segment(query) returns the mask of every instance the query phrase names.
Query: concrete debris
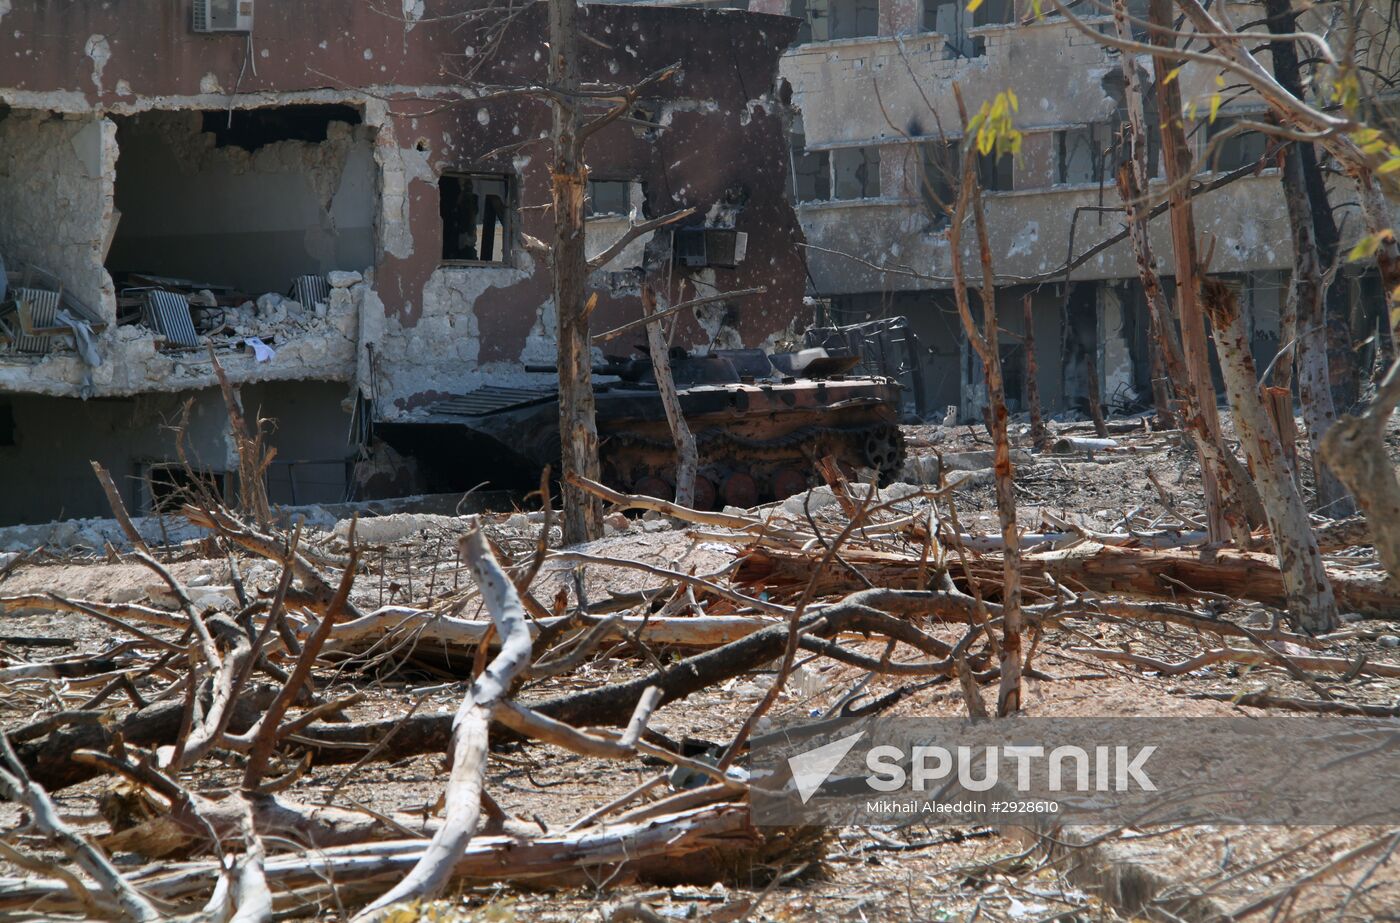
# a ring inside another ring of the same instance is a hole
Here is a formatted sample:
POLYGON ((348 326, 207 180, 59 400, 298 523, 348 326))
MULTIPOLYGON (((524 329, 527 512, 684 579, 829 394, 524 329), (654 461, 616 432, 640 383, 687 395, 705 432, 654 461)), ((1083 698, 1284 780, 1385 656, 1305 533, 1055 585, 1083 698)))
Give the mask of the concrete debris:
MULTIPOLYGON (((466 532, 470 518, 416 513, 402 513, 385 516, 360 519, 355 526, 356 541, 373 545, 389 544, 431 529, 466 532)), ((332 531, 335 537, 344 542, 348 542, 353 520, 345 519, 336 523, 332 531)))
POLYGON ((363 281, 363 276, 360 272, 350 271, 333 270, 327 274, 327 280, 332 288, 347 289, 363 281))

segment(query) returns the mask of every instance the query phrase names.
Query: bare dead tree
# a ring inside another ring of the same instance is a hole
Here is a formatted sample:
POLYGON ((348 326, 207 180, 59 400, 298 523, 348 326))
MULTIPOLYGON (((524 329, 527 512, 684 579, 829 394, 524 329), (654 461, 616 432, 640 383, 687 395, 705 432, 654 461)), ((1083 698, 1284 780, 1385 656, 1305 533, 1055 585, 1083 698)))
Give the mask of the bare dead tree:
MULTIPOLYGON (((1223 483, 1225 495, 1234 496, 1234 474, 1224 457, 1226 451, 1218 437, 1218 426, 1213 430, 1204 406, 1214 409, 1213 384, 1205 394, 1200 393, 1188 367, 1184 349, 1158 273, 1148 228, 1149 217, 1144 206, 1150 175, 1147 157, 1147 131, 1142 81, 1135 61, 1128 55, 1122 55, 1122 65, 1125 78, 1125 98, 1128 117, 1128 160, 1119 166, 1118 185, 1127 215, 1128 230, 1135 254, 1138 273, 1152 320, 1152 331, 1179 400, 1183 428, 1193 442, 1204 471, 1214 471, 1217 488, 1223 483)), ((1228 533, 1238 547, 1249 548, 1250 532, 1241 504, 1232 502, 1217 507, 1228 533)), ((1131 34, 1124 0, 1114 0, 1115 27, 1121 38, 1131 34)))
POLYGON ((967 339, 981 360, 988 393, 987 424, 994 442, 994 465, 997 507, 1003 536, 1003 631, 998 713, 1004 716, 1021 710, 1021 639, 1019 539, 1017 526, 1014 474, 1010 453, 1004 383, 999 353, 996 290, 990 245, 977 174, 978 149, 972 135, 967 131, 968 119, 958 84, 953 85, 965 137, 956 201, 948 234, 956 305, 967 339), (978 291, 982 317, 980 326, 972 315, 961 249, 963 224, 970 215, 976 230, 983 281, 978 291))
MULTIPOLYGON (((586 299, 587 267, 584 209, 588 172, 583 157, 583 125, 579 96, 579 5, 571 0, 549 0, 549 76, 553 94, 553 176, 552 191, 555 235, 552 248, 554 299, 557 316, 557 361, 560 403, 561 472, 595 480, 600 477, 595 401, 592 386, 592 358, 586 299)), ((563 481, 563 529, 565 543, 578 543, 598 538, 602 532, 601 507, 595 499, 571 487, 567 479, 563 481)))
MULTIPOLYGON (((1198 288, 1200 277, 1192 204, 1184 192, 1185 178, 1191 176, 1192 159, 1182 120, 1183 110, 1179 86, 1169 77, 1177 61, 1168 55, 1156 54, 1152 58, 1158 97, 1158 110, 1162 115, 1162 149, 1170 191, 1168 198, 1176 284, 1176 317, 1180 328, 1186 374, 1199 403, 1197 410, 1213 444, 1222 450, 1214 460, 1203 453, 1200 457, 1206 501, 1206 520, 1214 540, 1223 541, 1228 537, 1241 538, 1229 521, 1242 519, 1230 471, 1219 463, 1226 453, 1214 398, 1215 392, 1210 372, 1204 315, 1199 303, 1198 288)), ((1173 48, 1175 40, 1168 31, 1173 22, 1172 0, 1148 0, 1148 19, 1159 28, 1151 33, 1151 44, 1160 48, 1173 48)))
POLYGON ((1042 413, 1037 376, 1037 365, 1034 334, 1033 297, 1030 291, 1023 296, 1023 347, 1025 351, 1025 390, 1031 426, 1030 434, 1033 447, 1038 451, 1043 451, 1048 443, 1042 413))
POLYGON ((1337 605, 1306 510, 1283 457, 1280 442, 1259 393, 1257 376, 1237 299, 1230 288, 1216 279, 1206 279, 1202 285, 1202 301, 1216 332, 1215 340, 1239 438, 1249 459, 1269 518, 1270 530, 1286 588, 1288 608, 1296 626, 1307 633, 1318 634, 1333 630, 1337 624, 1337 605))
POLYGON ((649 353, 658 390, 677 451, 677 464, 675 482, 675 502, 683 506, 692 506, 698 466, 698 453, 695 438, 686 422, 671 370, 669 349, 661 321, 658 317, 656 297, 649 283, 642 283, 641 296, 644 315, 652 320, 646 327, 649 353))

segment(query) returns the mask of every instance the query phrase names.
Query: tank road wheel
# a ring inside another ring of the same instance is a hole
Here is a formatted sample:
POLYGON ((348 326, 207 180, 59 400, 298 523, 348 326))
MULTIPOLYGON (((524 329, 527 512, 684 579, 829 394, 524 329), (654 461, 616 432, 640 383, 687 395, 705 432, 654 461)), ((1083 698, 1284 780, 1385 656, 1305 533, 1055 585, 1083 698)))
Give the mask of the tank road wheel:
POLYGON ((695 509, 703 511, 714 510, 717 492, 714 484, 708 477, 697 475, 695 479, 693 501, 695 509))
POLYGON ((866 432, 863 444, 863 453, 866 464, 878 472, 880 487, 894 482, 903 466, 905 458, 905 450, 902 432, 894 425, 883 425, 866 432))
POLYGON ((666 501, 672 500, 674 495, 673 486, 666 481, 653 475, 648 475, 639 479, 633 488, 635 493, 666 501))
POLYGON ((754 478, 746 472, 733 472, 725 480, 722 487, 722 496, 726 505, 747 509, 757 505, 759 498, 758 486, 754 478))
POLYGON ((797 469, 790 467, 785 467, 778 470, 773 477, 773 499, 781 500, 805 491, 808 486, 808 477, 797 469))

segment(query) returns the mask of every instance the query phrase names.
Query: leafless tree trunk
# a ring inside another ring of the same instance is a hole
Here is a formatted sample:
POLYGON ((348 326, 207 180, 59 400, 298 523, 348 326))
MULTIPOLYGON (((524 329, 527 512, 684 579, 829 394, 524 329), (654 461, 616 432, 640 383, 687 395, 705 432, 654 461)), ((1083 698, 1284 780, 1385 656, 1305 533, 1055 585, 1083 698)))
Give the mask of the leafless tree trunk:
POLYGON ((1372 540, 1382 564, 1393 577, 1400 581, 1400 484, 1385 441, 1386 424, 1400 401, 1400 362, 1391 366, 1371 405, 1359 416, 1345 416, 1323 437, 1321 449, 1327 463, 1352 492, 1365 515, 1372 532, 1372 540))
MULTIPOLYGON (((685 420, 671 370, 668 346, 661 321, 657 319, 647 324, 648 347, 658 390, 677 449, 677 460, 674 501, 681 506, 693 506, 695 481, 698 467, 698 453, 695 439, 685 420)), ((653 317, 657 311, 655 295, 649 284, 644 283, 640 292, 644 316, 653 317)))
MULTIPOLYGON (((1162 147, 1168 181, 1172 190, 1168 198, 1175 266, 1177 312, 1187 373, 1198 402, 1198 411, 1215 446, 1223 446, 1210 369, 1204 318, 1198 297, 1199 270, 1191 205, 1184 181, 1192 172, 1192 159, 1182 122, 1182 101, 1178 84, 1167 77, 1178 64, 1171 55, 1154 55, 1153 60, 1159 112, 1163 114, 1162 147)), ((1201 453, 1202 478, 1205 489, 1208 529, 1214 541, 1225 541, 1231 532, 1225 507, 1231 502, 1220 482, 1227 475, 1201 453)), ((1148 0, 1148 20, 1156 27, 1151 34, 1152 45, 1173 48, 1173 0, 1148 0)))
POLYGON ((1033 448, 1037 451, 1044 451, 1047 442, 1038 387, 1034 333, 1033 300, 1032 293, 1028 292, 1023 296, 1023 320, 1024 324, 1023 343, 1025 354, 1025 392, 1030 418, 1030 432, 1033 448))
MULTIPOLYGON (((963 153, 955 212, 949 231, 955 301, 966 335, 982 362, 988 393, 987 423, 994 442, 995 493, 1003 540, 1003 631, 1000 686, 998 694, 998 714, 1004 716, 1021 710, 1021 640, 1022 624, 1019 537, 1017 528, 1013 470, 1010 453, 1004 385, 998 345, 998 324, 991 252, 976 171, 977 150, 969 137, 963 153), (983 278, 979 293, 983 316, 980 331, 971 313, 961 252, 961 224, 970 211, 975 221, 983 278)), ((968 122, 959 86, 953 84, 963 128, 968 122)))
POLYGON ((1282 455, 1281 445, 1260 396, 1258 381, 1237 299, 1227 285, 1215 279, 1206 279, 1202 285, 1203 304, 1215 329, 1215 340, 1238 434, 1250 463, 1269 519, 1270 530, 1283 577, 1290 614, 1299 629, 1316 635, 1332 630, 1337 623, 1337 605, 1306 510, 1282 455))
POLYGON ((1097 358, 1098 344, 1094 343, 1087 351, 1085 355, 1086 367, 1086 376, 1088 383, 1088 398, 1090 415, 1093 422, 1096 435, 1101 438, 1108 438, 1109 435, 1103 413, 1097 358))
MULTIPOLYGON (((1182 429, 1193 441, 1204 472, 1213 470, 1226 497, 1236 496, 1235 480, 1220 443, 1203 408, 1207 402, 1196 389, 1195 380, 1188 371, 1184 350, 1169 311, 1169 306, 1158 276, 1148 228, 1148 211, 1143 200, 1148 188, 1147 138, 1142 83, 1132 56, 1125 54, 1121 56, 1125 79, 1125 92, 1131 136, 1131 159, 1120 166, 1118 176, 1120 195, 1123 200, 1140 279, 1152 318, 1152 326, 1158 349, 1179 399, 1182 429)), ((1251 541, 1249 524, 1238 501, 1221 504, 1219 510, 1229 537, 1241 548, 1248 548, 1251 541)), ((1125 2, 1115 0, 1115 21, 1120 37, 1130 36, 1125 2)), ((1209 396, 1213 398, 1213 387, 1207 378, 1209 396)))
POLYGON ((556 94, 553 98, 553 200, 555 235, 552 248, 555 304, 557 315, 557 360, 559 383, 564 542, 573 544, 596 539, 602 535, 601 507, 596 499, 573 485, 566 476, 572 474, 595 481, 600 479, 588 314, 585 299, 588 264, 585 248, 584 203, 588 170, 583 160, 578 69, 578 5, 572 0, 549 0, 550 60, 549 77, 556 94))
POLYGON ((1150 330, 1148 346, 1149 358, 1149 373, 1151 377, 1151 389, 1157 417, 1158 428, 1162 430, 1171 430, 1177 427, 1176 416, 1172 407, 1169 379, 1162 347, 1163 335, 1160 330, 1157 312, 1150 310, 1150 330))
MULTIPOLYGON (((1350 515, 1354 509, 1347 492, 1327 468, 1318 451, 1321 440, 1337 419, 1331 391, 1324 306, 1325 285, 1315 237, 1311 205, 1306 191, 1301 152, 1295 142, 1285 152, 1281 179, 1287 205, 1294 250, 1294 266, 1290 299, 1296 303, 1293 337, 1296 341, 1297 380, 1307 437, 1311 446, 1318 507, 1328 515, 1336 517, 1350 515)), ((1288 387, 1288 376, 1280 376, 1294 352, 1281 334, 1280 342, 1288 354, 1280 358, 1275 374, 1277 386, 1288 387)))

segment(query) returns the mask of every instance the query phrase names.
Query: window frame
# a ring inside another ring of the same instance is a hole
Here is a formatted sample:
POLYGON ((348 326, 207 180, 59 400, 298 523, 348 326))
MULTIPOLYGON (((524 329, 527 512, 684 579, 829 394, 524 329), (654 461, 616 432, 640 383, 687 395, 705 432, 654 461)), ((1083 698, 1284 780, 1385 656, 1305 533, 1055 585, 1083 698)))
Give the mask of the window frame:
MULTIPOLYGON (((496 267, 513 268, 516 248, 517 218, 516 198, 518 183, 516 175, 508 172, 496 172, 482 169, 461 168, 440 171, 436 185, 439 195, 439 220, 443 235, 443 249, 446 245, 445 216, 442 209, 442 181, 448 178, 461 178, 500 181, 504 186, 504 211, 501 217, 501 252, 498 258, 488 260, 439 257, 439 265, 446 267, 496 267)), ((478 240, 478 254, 480 249, 478 240)))
POLYGON ((877 200, 882 197, 882 188, 880 172, 881 152, 879 145, 856 145, 832 148, 828 152, 827 164, 830 172, 829 191, 829 201, 851 202, 877 200), (867 183, 863 184, 858 195, 852 196, 845 196, 841 194, 839 187, 841 180, 841 167, 838 163, 838 159, 854 152, 858 154, 862 163, 867 169, 867 183), (869 171, 873 167, 874 194, 868 194, 866 188, 872 175, 869 171))

